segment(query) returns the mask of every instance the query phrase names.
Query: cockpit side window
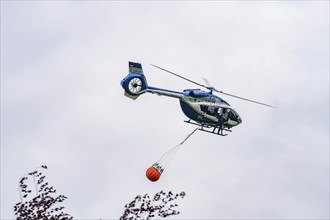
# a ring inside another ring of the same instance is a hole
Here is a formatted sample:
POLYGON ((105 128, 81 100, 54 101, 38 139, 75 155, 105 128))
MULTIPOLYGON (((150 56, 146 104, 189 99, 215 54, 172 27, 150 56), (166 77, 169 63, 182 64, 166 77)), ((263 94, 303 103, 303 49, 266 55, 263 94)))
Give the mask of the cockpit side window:
POLYGON ((202 111, 209 115, 216 116, 218 115, 218 111, 219 107, 210 105, 202 105, 200 106, 201 110, 202 111))

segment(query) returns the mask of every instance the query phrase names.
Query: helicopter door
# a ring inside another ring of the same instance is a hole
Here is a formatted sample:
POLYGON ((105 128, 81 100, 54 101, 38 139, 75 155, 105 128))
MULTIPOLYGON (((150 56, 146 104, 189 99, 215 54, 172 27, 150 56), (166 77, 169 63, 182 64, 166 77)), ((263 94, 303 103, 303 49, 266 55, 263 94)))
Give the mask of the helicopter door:
POLYGON ((214 115, 212 116, 216 115, 217 109, 216 110, 215 106, 208 106, 207 111, 207 113, 210 115, 214 115))

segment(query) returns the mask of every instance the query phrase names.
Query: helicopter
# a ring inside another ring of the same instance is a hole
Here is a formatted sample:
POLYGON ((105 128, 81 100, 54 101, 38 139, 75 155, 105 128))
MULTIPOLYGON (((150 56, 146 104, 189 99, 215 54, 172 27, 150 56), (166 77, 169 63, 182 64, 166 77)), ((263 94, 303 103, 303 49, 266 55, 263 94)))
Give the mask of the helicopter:
POLYGON ((148 93, 175 98, 179 99, 180 105, 183 112, 189 119, 183 122, 199 126, 199 130, 218 135, 225 136, 228 134, 223 131, 232 132, 232 128, 242 123, 242 119, 236 110, 230 106, 228 102, 218 96, 214 95, 214 92, 265 106, 274 108, 276 107, 270 105, 223 92, 211 86, 208 81, 204 79, 207 85, 202 84, 191 80, 180 75, 153 64, 149 64, 154 67, 199 86, 207 89, 209 91, 204 91, 200 89, 185 89, 183 92, 175 91, 149 86, 140 63, 129 61, 129 73, 120 83, 124 90, 125 96, 134 100, 144 93, 148 93))

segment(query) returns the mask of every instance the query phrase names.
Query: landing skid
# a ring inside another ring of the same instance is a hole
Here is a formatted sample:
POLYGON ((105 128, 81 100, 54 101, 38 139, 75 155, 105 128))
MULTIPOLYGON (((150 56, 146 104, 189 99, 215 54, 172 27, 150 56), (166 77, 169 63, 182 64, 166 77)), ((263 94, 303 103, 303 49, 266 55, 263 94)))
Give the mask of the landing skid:
POLYGON ((226 136, 229 134, 224 134, 223 131, 232 132, 231 130, 224 128, 220 128, 220 126, 215 126, 207 124, 202 124, 194 122, 191 121, 191 120, 187 120, 183 122, 185 122, 191 124, 200 126, 199 130, 210 133, 222 136, 226 136))

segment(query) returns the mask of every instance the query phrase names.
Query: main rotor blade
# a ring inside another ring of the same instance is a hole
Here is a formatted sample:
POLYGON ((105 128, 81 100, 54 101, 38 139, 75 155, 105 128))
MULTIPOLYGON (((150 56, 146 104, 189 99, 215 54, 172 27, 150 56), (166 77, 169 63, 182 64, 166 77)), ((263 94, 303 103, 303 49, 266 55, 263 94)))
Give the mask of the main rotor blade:
POLYGON ((273 108, 277 108, 274 106, 273 106, 263 103, 249 99, 241 97, 227 93, 224 92, 216 89, 215 88, 210 86, 208 80, 204 78, 203 79, 206 83, 209 86, 206 86, 202 84, 196 82, 182 76, 170 71, 158 66, 157 66, 153 64, 149 64, 159 69, 169 73, 173 75, 183 79, 199 86, 203 87, 212 91, 218 92, 218 93, 222 94, 236 98, 250 102, 273 108))
POLYGON ((171 74, 178 77, 190 82, 202 87, 207 88, 208 88, 208 87, 202 84, 196 82, 184 77, 179 75, 175 73, 165 69, 161 67, 157 66, 153 64, 149 64, 155 67, 171 74))
POLYGON ((202 78, 204 82, 205 82, 208 87, 212 87, 211 86, 209 82, 208 79, 207 79, 203 77, 202 78))
POLYGON ((246 101, 251 102, 256 104, 260 104, 261 105, 273 108, 277 108, 276 107, 268 104, 263 103, 249 99, 241 97, 227 93, 226 93, 222 91, 216 90, 215 88, 214 92, 215 91, 222 94, 236 98, 246 101))

